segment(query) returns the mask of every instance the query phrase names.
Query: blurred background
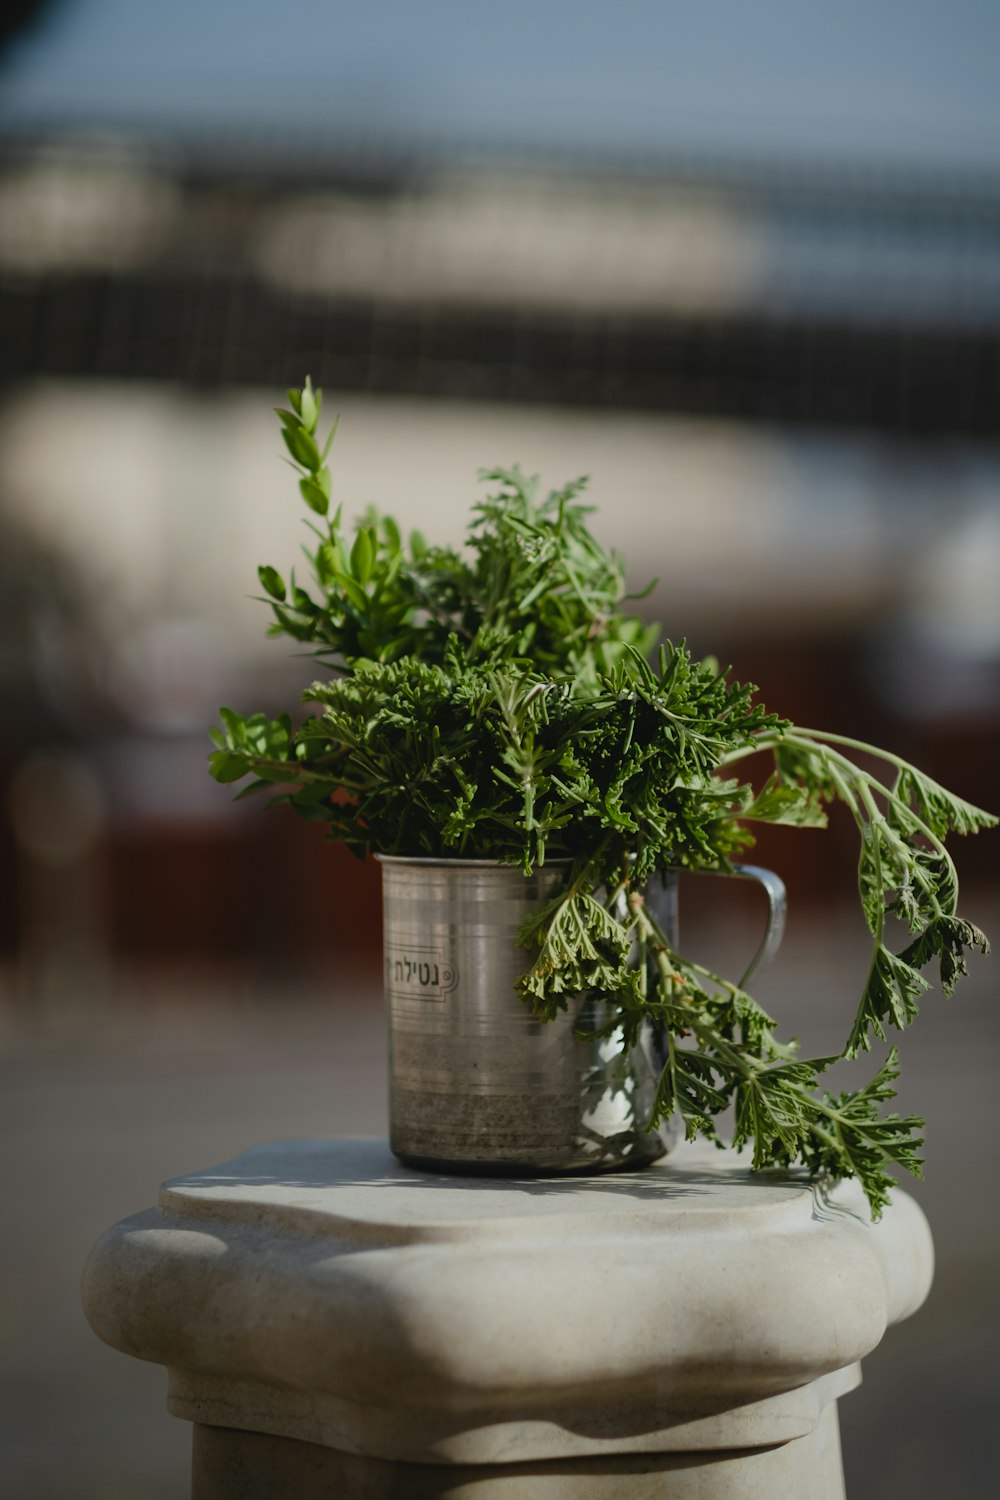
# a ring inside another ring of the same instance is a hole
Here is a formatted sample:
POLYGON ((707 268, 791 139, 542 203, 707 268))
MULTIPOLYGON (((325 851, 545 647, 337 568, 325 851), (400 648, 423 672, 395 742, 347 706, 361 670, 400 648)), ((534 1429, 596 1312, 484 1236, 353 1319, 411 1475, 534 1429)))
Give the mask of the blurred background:
MULTIPOLYGON (((272 408, 308 371, 339 418, 333 482, 348 515, 373 503, 437 539, 460 540, 480 466, 518 462, 551 484, 589 473, 599 535, 630 558, 634 585, 661 580, 643 607, 671 635, 731 662, 784 715, 893 746, 970 799, 995 808, 1000 693, 1000 10, 988 0, 663 5, 647 0, 480 3, 214 0, 17 0, 0 25, 0 1136, 8 1225, 0 1245, 0 1467, 13 1500, 162 1500, 185 1493, 188 1431, 165 1415, 163 1374, 105 1350, 82 1323, 75 1285, 88 1247, 108 1223, 151 1202, 159 1181, 272 1137, 382 1132, 386 1123, 377 869, 358 865, 305 824, 231 799, 204 771, 218 704, 277 711, 296 702, 311 665, 266 636, 255 565, 293 561, 302 537, 299 497, 280 459, 272 408)), ((903 1042, 902 1108, 928 1114, 928 1181, 913 1188, 931 1216, 941 1262, 931 1303, 867 1362, 865 1387, 842 1404, 851 1499, 996 1493, 1000 1223, 993 1058, 1000 1035, 988 966, 978 966, 956 1002, 929 996, 921 1023, 903 1042)), ((836 818, 828 834, 772 832, 757 851, 790 885, 791 933, 760 993, 816 1049, 840 1048, 866 964, 855 910, 853 828, 836 818)), ((684 898, 689 942, 737 966, 760 919, 751 893, 700 881, 684 898)), ((989 834, 956 850, 968 914, 997 933, 997 838, 989 834)))

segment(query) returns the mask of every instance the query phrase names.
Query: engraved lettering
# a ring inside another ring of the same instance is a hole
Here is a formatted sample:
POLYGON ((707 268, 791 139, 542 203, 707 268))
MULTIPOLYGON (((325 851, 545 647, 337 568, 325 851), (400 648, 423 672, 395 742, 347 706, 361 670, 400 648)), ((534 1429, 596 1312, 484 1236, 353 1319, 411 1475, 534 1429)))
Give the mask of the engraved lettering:
POLYGON ((386 954, 386 984, 391 991, 403 995, 418 994, 429 1000, 443 1000, 458 985, 458 973, 454 966, 447 963, 440 951, 417 944, 408 952, 401 946, 392 945, 386 954))

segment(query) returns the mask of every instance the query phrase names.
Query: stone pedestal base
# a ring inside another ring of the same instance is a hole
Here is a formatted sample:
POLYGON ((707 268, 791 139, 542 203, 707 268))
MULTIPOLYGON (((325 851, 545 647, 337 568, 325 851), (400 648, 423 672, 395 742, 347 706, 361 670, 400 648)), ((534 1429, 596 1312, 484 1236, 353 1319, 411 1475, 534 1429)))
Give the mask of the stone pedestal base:
POLYGON ((418 1173, 395 1162, 382 1142, 279 1143, 165 1185, 158 1206, 113 1228, 94 1249, 84 1280, 84 1303, 95 1331, 120 1350, 168 1366, 171 1411, 195 1426, 194 1500, 651 1500, 843 1500, 835 1403, 859 1383, 859 1360, 876 1347, 887 1327, 918 1308, 931 1283, 932 1255, 928 1228, 917 1206, 901 1192, 876 1226, 856 1184, 821 1190, 799 1173, 752 1174, 739 1156, 686 1146, 647 1171, 577 1179, 472 1179, 418 1173))
POLYGON ((813 1433, 780 1445, 764 1448, 658 1455, 647 1454, 526 1464, 486 1465, 419 1465, 359 1457, 322 1446, 259 1434, 198 1425, 194 1427, 192 1500, 374 1500, 845 1500, 836 1406, 830 1404, 813 1433))

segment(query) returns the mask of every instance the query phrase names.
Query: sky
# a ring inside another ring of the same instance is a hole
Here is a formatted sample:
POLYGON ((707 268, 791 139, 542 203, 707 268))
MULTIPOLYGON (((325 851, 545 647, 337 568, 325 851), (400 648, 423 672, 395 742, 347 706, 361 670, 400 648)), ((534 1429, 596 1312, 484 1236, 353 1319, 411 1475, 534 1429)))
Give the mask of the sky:
POLYGON ((670 0, 315 0, 53 0, 47 18, 10 49, 0 70, 0 130, 55 125, 140 128, 186 136, 303 133, 330 140, 346 132, 380 141, 616 154, 710 153, 974 169, 995 169, 1000 157, 1000 2, 994 0, 670 0))

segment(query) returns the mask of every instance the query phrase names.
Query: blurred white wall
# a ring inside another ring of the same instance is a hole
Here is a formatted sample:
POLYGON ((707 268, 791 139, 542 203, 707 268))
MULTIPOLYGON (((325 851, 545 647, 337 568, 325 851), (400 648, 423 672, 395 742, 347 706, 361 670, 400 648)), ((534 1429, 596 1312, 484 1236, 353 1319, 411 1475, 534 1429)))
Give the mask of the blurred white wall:
MULTIPOLYGON (((741 621, 756 629, 787 629, 807 610, 812 627, 905 610, 932 585, 936 617, 957 613, 973 633, 997 633, 993 590, 967 588, 968 567, 944 565, 944 553, 979 557, 979 571, 989 577, 991 518, 1000 511, 1000 454, 951 449, 908 463, 905 451, 859 437, 803 436, 701 420, 328 394, 324 416, 341 416, 332 460, 336 498, 351 517, 372 503, 435 540, 460 540, 481 466, 518 463, 552 485, 589 473, 598 535, 627 556, 634 586, 661 577, 652 604, 673 631, 741 621)), ((164 618, 194 620, 243 658, 273 651, 264 638, 265 612, 248 597, 257 592, 256 566, 264 560, 286 570, 307 538, 293 476, 281 460, 276 422, 263 394, 231 391, 215 396, 147 386, 48 383, 26 388, 0 412, 0 505, 38 536, 69 555, 119 619, 136 624, 164 618)))

